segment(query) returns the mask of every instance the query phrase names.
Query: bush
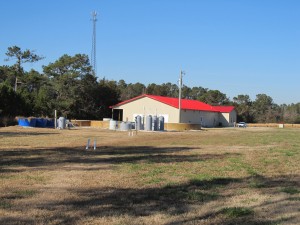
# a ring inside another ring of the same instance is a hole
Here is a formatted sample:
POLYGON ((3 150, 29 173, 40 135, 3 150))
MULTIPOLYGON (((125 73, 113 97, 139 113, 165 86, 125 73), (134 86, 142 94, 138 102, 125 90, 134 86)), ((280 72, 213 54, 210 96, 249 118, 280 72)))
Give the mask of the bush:
POLYGON ((16 119, 15 117, 3 116, 4 117, 0 117, 0 127, 4 127, 17 125, 18 124, 16 119))

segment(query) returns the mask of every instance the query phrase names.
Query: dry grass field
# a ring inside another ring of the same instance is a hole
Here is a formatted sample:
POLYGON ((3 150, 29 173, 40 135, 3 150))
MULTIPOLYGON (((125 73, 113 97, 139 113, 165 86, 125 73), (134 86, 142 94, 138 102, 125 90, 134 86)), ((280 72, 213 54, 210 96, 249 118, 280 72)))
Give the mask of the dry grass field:
POLYGON ((116 225, 127 224, 165 224, 169 225, 184 224, 228 224, 272 225, 279 224, 300 224, 300 129, 256 128, 209 129, 201 131, 179 132, 142 132, 130 137, 127 132, 119 132, 88 128, 65 130, 23 128, 17 127, 0 128, 0 224, 112 224, 116 225), (86 150, 85 146, 88 138, 97 139, 97 149, 86 150))

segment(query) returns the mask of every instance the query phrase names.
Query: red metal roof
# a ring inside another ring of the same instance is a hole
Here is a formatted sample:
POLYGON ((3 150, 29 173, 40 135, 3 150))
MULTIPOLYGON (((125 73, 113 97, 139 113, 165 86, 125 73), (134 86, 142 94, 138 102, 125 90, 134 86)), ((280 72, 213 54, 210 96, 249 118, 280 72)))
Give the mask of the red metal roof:
MULTIPOLYGON (((186 110, 210 111, 213 112, 230 112, 235 108, 232 106, 212 106, 208 104, 195 100, 185 99, 181 99, 181 109, 186 110)), ((128 100, 121 102, 116 105, 110 107, 110 108, 114 108, 142 98, 147 97, 171 106, 175 108, 179 108, 179 99, 177 98, 160 96, 144 94, 128 100)))
POLYGON ((218 111, 222 113, 229 113, 236 108, 233 107, 235 106, 213 106, 213 108, 214 108, 218 111))

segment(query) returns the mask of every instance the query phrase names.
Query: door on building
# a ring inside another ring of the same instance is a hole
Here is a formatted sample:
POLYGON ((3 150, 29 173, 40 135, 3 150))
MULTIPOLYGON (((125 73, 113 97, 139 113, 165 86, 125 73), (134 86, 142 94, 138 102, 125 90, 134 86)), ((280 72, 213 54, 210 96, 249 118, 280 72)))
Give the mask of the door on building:
POLYGON ((123 121, 123 109, 115 109, 114 108, 113 113, 112 119, 118 121, 123 121))

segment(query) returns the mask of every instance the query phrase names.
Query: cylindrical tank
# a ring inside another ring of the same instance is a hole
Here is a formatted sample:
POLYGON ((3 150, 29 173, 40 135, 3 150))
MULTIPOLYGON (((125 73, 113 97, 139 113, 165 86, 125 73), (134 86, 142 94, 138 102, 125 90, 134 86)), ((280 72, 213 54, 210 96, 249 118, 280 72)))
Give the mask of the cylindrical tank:
POLYGON ((159 124, 159 130, 162 131, 164 130, 164 118, 165 117, 161 116, 158 118, 159 124))
POLYGON ((126 128, 126 123, 125 122, 121 122, 120 126, 120 130, 124 131, 126 128))
POLYGON ((149 114, 146 118, 146 131, 151 131, 152 129, 152 116, 150 115, 149 114))
POLYGON ((131 122, 122 122, 120 125, 120 130, 123 131, 127 131, 131 129, 131 122))
POLYGON ((142 123, 141 116, 137 115, 139 116, 136 116, 135 120, 136 118, 136 130, 142 130, 142 123))
POLYGON ((54 128, 54 120, 52 119, 47 119, 47 122, 46 127, 50 128, 54 128))
POLYGON ((66 121, 64 117, 59 117, 58 122, 58 128, 61 129, 65 129, 66 127, 66 121))
POLYGON ((157 131, 158 129, 158 120, 157 116, 153 116, 152 119, 152 129, 153 131, 157 131))
POLYGON ((126 122, 126 130, 131 130, 132 128, 132 123, 130 122, 126 122))
POLYGON ((116 130, 117 128, 117 121, 113 120, 110 120, 109 129, 112 130, 116 130))
POLYGON ((43 118, 37 118, 36 121, 36 127, 40 127, 45 128, 47 124, 47 120, 43 118))
POLYGON ((26 118, 19 118, 18 120, 18 124, 21 126, 29 127, 30 125, 30 121, 26 118))

